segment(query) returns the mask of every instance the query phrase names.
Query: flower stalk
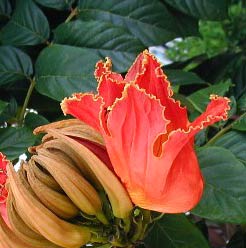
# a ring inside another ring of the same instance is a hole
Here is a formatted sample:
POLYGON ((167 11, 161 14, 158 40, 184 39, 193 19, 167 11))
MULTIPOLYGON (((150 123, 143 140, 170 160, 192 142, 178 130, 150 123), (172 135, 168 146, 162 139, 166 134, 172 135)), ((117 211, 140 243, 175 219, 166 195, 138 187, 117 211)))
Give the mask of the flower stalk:
POLYGON ((29 79, 30 83, 27 94, 24 101, 21 111, 19 116, 18 121, 19 126, 22 126, 23 124, 23 122, 26 111, 31 95, 35 86, 35 81, 34 77, 32 80, 31 78, 29 79))

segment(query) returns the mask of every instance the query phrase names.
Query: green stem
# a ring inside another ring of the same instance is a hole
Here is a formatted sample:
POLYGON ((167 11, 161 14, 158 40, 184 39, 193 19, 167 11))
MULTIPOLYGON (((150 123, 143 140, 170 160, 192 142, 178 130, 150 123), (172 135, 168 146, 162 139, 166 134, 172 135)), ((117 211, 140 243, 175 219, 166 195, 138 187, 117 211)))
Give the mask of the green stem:
POLYGON ((24 117, 26 110, 27 107, 32 93, 35 86, 35 79, 30 79, 30 84, 27 94, 25 98, 24 103, 19 116, 18 121, 19 126, 21 126, 23 123, 24 117))
POLYGON ((70 20, 78 14, 78 8, 77 7, 73 9, 72 10, 71 12, 65 21, 65 23, 68 23, 70 21, 72 21, 70 20))
POLYGON ((160 215, 154 218, 153 218, 152 222, 154 222, 160 220, 165 214, 166 213, 161 213, 160 215))
POLYGON ((108 239, 109 238, 100 236, 94 235, 93 234, 90 241, 94 243, 94 242, 97 243, 101 243, 105 244, 108 243, 108 239))
POLYGON ((206 143, 206 146, 209 145, 213 144, 216 140, 229 130, 231 129, 232 125, 231 123, 230 125, 229 125, 221 130, 214 136, 206 143))
POLYGON ((240 118, 241 118, 246 115, 246 113, 243 114, 237 119, 227 126, 219 131, 219 132, 208 141, 205 146, 213 144, 215 141, 225 133, 230 130, 235 122, 240 118))

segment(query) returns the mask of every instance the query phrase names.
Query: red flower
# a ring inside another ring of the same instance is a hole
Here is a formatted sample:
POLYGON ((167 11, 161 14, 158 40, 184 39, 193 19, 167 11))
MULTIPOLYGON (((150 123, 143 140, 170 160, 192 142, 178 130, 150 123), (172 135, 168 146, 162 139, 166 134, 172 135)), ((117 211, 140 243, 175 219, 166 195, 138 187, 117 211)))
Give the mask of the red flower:
POLYGON ((8 223, 6 207, 6 199, 8 194, 7 190, 5 186, 7 179, 7 172, 6 167, 9 162, 4 155, 0 152, 0 215, 2 216, 6 223, 8 223))
POLYGON ((107 150, 115 171, 125 186, 133 202, 143 208, 168 213, 184 212, 194 207, 200 199, 202 194, 204 185, 194 148, 194 136, 202 129, 220 120, 226 120, 229 107, 229 99, 213 95, 205 112, 190 124, 188 119, 186 108, 181 107, 179 102, 173 99, 170 84, 162 70, 160 64, 148 51, 144 51, 136 60, 124 78, 119 74, 111 72, 111 62, 108 58, 105 63, 101 61, 97 63, 95 76, 99 83, 97 95, 77 93, 68 99, 64 99, 61 105, 64 113, 72 115, 90 125, 102 133, 105 140, 107 150))

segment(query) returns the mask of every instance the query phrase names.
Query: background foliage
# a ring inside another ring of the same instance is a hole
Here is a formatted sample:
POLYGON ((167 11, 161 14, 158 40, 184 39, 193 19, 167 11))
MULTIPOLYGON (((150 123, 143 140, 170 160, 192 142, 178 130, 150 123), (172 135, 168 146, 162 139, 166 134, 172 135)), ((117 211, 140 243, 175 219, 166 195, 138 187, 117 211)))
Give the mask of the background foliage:
POLYGON ((230 248, 245 247, 246 201, 246 119, 245 115, 246 107, 246 14, 245 1, 221 0, 152 0, 37 0, 0 0, 0 123, 0 150, 15 162, 23 152, 28 154, 26 149, 40 139, 32 135, 32 129, 39 125, 63 118, 59 105, 59 101, 74 92, 95 90, 96 84, 93 75, 95 63, 106 56, 111 57, 116 71, 124 74, 139 52, 151 46, 163 45, 166 49, 166 54, 173 62, 164 68, 172 83, 178 99, 188 108, 191 120, 203 111, 211 93, 228 96, 231 100, 230 118, 226 123, 222 122, 198 134, 196 138, 197 152, 206 183, 206 188, 202 199, 198 206, 192 210, 190 215, 166 215, 152 227, 144 245, 145 247, 160 248, 165 244, 165 248, 190 248, 225 247, 230 248))

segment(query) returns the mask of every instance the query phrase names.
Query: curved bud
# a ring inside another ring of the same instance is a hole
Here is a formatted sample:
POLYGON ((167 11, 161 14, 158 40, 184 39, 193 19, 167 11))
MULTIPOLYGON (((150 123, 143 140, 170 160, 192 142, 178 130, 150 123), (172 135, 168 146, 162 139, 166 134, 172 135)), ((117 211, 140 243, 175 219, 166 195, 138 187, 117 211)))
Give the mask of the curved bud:
POLYGON ((64 219, 67 219, 72 218, 78 215, 79 214, 79 210, 72 202, 67 196, 52 189, 47 186, 40 181, 38 179, 35 175, 31 169, 28 165, 24 167, 27 172, 27 175, 28 181, 32 189, 42 203, 53 212, 58 216, 64 219))
MULTIPOLYGON (((104 145, 104 141, 100 133, 88 125, 81 121, 76 119, 67 119, 69 120, 64 120, 37 127, 33 132, 35 135, 41 133, 46 132, 50 129, 58 129, 62 134, 66 135, 79 138, 86 139, 99 144, 104 145)), ((51 136, 48 134, 44 139, 43 137, 43 142, 49 139, 51 136)))
POLYGON ((56 181, 52 176, 39 168, 34 161, 30 160, 29 163, 29 165, 32 169, 34 173, 38 180, 52 189, 59 192, 62 191, 63 191, 59 184, 56 181))
POLYGON ((65 144, 69 145, 70 149, 74 151, 79 160, 84 161, 84 166, 88 166, 89 170, 93 172, 103 187, 109 198, 112 207, 113 213, 116 217, 123 219, 129 217, 130 212, 132 211, 133 207, 132 203, 126 191, 123 186, 115 175, 96 155, 87 148, 78 142, 66 136, 61 134, 57 131, 52 129, 52 130, 47 131, 51 134, 65 144))
POLYGON ((97 192, 84 178, 84 177, 75 170, 65 163, 61 163, 61 161, 58 161, 50 157, 50 151, 43 149, 38 149, 38 155, 34 155, 31 159, 38 163, 46 169, 52 175, 75 205, 82 211, 89 215, 93 215, 97 216, 99 220, 106 224, 107 220, 101 217, 103 216, 102 209, 102 205, 101 200, 97 192))
MULTIPOLYGON (((84 160, 79 157, 78 158, 77 152, 68 145, 58 139, 54 139, 56 140, 51 140, 43 144, 43 148, 44 148, 50 151, 53 149, 56 149, 64 153, 68 156, 72 158, 76 165, 80 170, 83 176, 88 180, 93 183, 93 184, 97 189, 101 189, 102 187, 100 183, 91 169, 86 166, 84 160)), ((40 149, 41 149, 40 147, 37 151, 40 149)))
POLYGON ((3 248, 37 248, 32 246, 31 246, 26 243, 23 241, 17 236, 15 234, 7 225, 3 219, 1 215, 0 216, 0 247, 3 248))
POLYGON ((65 248, 78 248, 90 241, 91 235, 90 231, 87 228, 69 223, 59 218, 48 209, 35 198, 25 186, 17 175, 12 165, 8 165, 7 170, 9 178, 9 184, 13 194, 16 204, 20 210, 26 213, 26 217, 28 220, 37 231, 47 239, 55 244, 65 248))
POLYGON ((38 248, 48 248, 46 247, 53 248, 57 248, 61 247, 54 244, 53 244, 48 240, 39 234, 35 232, 25 224, 25 223, 18 214, 14 206, 13 202, 14 200, 12 196, 12 192, 10 191, 8 196, 7 203, 8 216, 11 227, 12 230, 14 234, 12 235, 15 235, 20 239, 28 244, 38 248))

